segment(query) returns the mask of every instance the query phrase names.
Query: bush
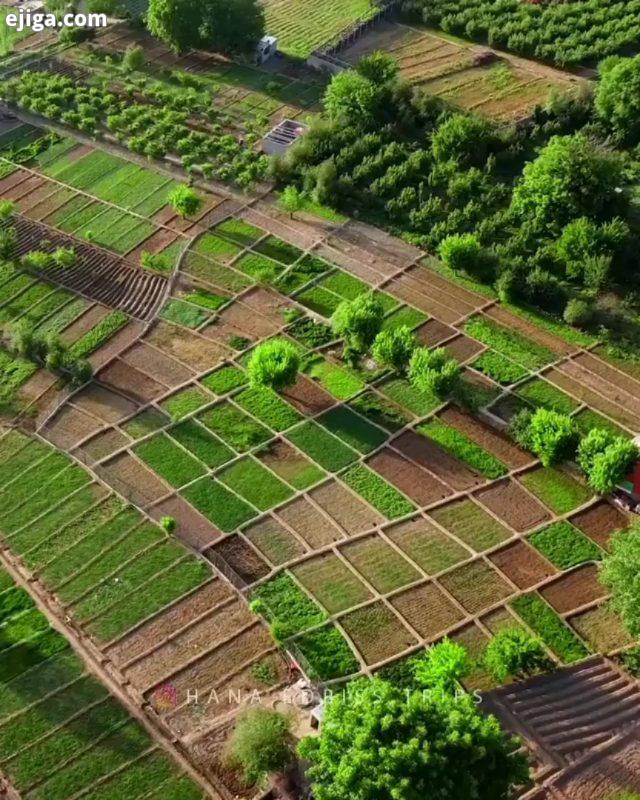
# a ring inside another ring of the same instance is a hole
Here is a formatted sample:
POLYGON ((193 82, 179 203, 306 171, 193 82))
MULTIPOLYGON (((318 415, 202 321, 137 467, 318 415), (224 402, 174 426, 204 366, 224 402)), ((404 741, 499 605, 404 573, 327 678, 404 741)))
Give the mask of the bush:
POLYGON ((529 427, 529 447, 540 459, 544 466, 551 466, 573 457, 578 443, 578 432, 574 421, 571 417, 543 408, 539 408, 532 415, 529 427))
POLYGON ((271 773, 283 771, 293 760, 293 753, 290 720, 282 714, 262 707, 256 707, 245 712, 238 721, 228 744, 228 755, 231 762, 240 768, 246 781, 251 784, 255 783, 271 773))
POLYGON ((587 326, 591 321, 593 317, 593 306, 589 301, 577 298, 569 300, 566 306, 563 315, 564 321, 569 325, 580 328, 587 326))
POLYGON ((431 351, 427 348, 417 348, 414 352, 409 365, 409 378, 412 385, 417 389, 442 398, 451 393, 459 383, 460 377, 460 366, 455 360, 450 358, 446 350, 442 347, 431 351))
POLYGON ((600 77, 595 96, 595 109, 597 114, 606 124, 620 143, 636 144, 640 139, 640 107, 638 100, 640 93, 640 57, 630 58, 609 58, 600 64, 600 77))
POLYGON ((485 651, 484 664, 496 680, 502 683, 509 677, 524 678, 548 667, 550 662, 540 641, 520 627, 501 629, 489 643, 485 651))
POLYGON ((196 192, 191 188, 185 185, 180 185, 171 192, 168 197, 168 201, 178 215, 182 218, 193 216, 198 212, 202 205, 202 200, 196 192))
POLYGON ((0 230, 0 259, 10 260, 14 257, 18 241, 17 231, 15 227, 11 226, 0 230))
POLYGON ((126 49, 122 61, 122 67, 127 72, 139 71, 145 62, 144 52, 143 47, 131 44, 126 49))
POLYGON ((488 283, 495 278, 495 259, 480 243, 476 234, 454 234, 443 239, 439 248, 439 255, 445 265, 455 271, 462 271, 479 280, 488 283))
POLYGON ((170 516, 163 516, 160 521, 160 525, 168 534, 172 534, 175 532, 177 525, 175 518, 170 516))
POLYGON ((507 428, 508 435, 521 447, 528 450, 532 450, 530 431, 533 411, 527 408, 522 408, 516 413, 512 417, 507 428))
POLYGON ((43 251, 31 251, 23 256, 21 259, 21 264, 25 269, 44 270, 52 264, 52 257, 50 254, 43 251))
POLYGON ((577 459, 579 465, 587 477, 589 483, 595 491, 603 495, 611 492, 629 473, 640 456, 640 452, 637 446, 631 441, 604 429, 594 428, 584 437, 579 446, 577 459))
POLYGON ((389 367, 401 374, 405 374, 408 369, 411 356, 416 345, 416 339, 410 328, 404 325, 393 329, 381 331, 376 337, 372 351, 373 358, 378 364, 389 367))
POLYGON ((344 339, 345 345, 345 358, 349 359, 356 355, 364 354, 372 344, 381 328, 384 316, 384 309, 380 301, 371 294, 362 294, 352 300, 345 300, 338 306, 331 319, 332 328, 337 336, 344 339))
POLYGON ((147 268, 165 272, 170 269, 170 265, 166 257, 160 254, 147 251, 143 251, 140 260, 141 266, 147 268))
POLYGON ((600 581, 612 592, 612 604, 621 617, 626 629, 634 639, 638 639, 640 635, 640 582, 637 578, 640 574, 640 528, 637 524, 628 531, 619 531, 613 534, 609 541, 610 553, 605 555, 602 569, 600 573, 600 581))
POLYGON ((275 389, 281 389, 295 383, 300 366, 300 357, 296 348, 290 343, 281 339, 276 339, 259 344, 252 354, 248 366, 248 373, 252 384, 269 386, 275 389))
POLYGON ((0 222, 8 221, 15 212, 16 207, 14 202, 9 200, 0 200, 0 222))
POLYGON ((428 649, 422 658, 416 660, 413 666, 414 675, 417 683, 425 689, 434 689, 445 692, 454 692, 462 680, 470 674, 472 666, 468 651, 461 645, 453 642, 446 637, 441 642, 428 649))
POLYGON ((55 265, 60 268, 70 268, 76 264, 77 258, 75 251, 72 247, 64 248, 66 247, 60 247, 54 251, 52 258, 55 265))

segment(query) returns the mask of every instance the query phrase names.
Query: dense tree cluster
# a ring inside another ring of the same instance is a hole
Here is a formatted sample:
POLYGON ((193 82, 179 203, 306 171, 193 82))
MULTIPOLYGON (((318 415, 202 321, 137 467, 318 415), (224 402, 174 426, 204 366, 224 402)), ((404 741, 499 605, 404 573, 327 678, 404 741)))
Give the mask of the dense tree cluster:
POLYGON ((519 0, 403 0, 406 11, 416 15, 429 25, 441 27, 445 31, 528 56, 554 62, 560 65, 581 64, 588 61, 598 60, 636 45, 640 37, 640 0, 573 0, 569 2, 523 2, 519 0))

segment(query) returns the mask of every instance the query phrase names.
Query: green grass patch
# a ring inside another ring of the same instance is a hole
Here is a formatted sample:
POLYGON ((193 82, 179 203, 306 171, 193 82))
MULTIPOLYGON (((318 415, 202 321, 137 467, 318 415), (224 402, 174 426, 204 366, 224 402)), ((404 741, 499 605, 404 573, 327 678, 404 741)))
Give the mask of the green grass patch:
POLYGON ((243 248, 225 238, 220 237, 210 233, 207 233, 198 240, 192 249, 195 253, 216 259, 224 263, 228 263, 240 253, 242 252, 243 248))
POLYGON ((197 289, 185 295, 183 299, 190 303, 211 310, 217 310, 231 301, 230 297, 213 293, 202 289, 197 289))
POLYGON ((210 468, 217 468, 233 458, 235 454, 222 441, 213 435, 194 419, 188 419, 168 430, 168 435, 179 443, 210 468))
POLYGON ((592 495, 588 488, 564 471, 550 467, 541 467, 518 477, 521 483, 525 486, 553 511, 559 514, 564 514, 585 503, 592 495))
POLYGON ((570 663, 577 661, 587 656, 588 652, 584 645, 562 621, 555 612, 539 595, 533 593, 528 595, 524 595, 512 601, 511 606, 517 613, 563 662, 570 663))
POLYGON ((248 456, 236 462, 218 475, 219 480, 262 511, 267 510, 283 502, 294 493, 281 480, 259 463, 248 456))
POLYGON ((359 671, 360 667, 359 663, 348 644, 340 632, 332 625, 331 625, 306 633, 295 640, 295 644, 308 664, 309 674, 312 679, 324 681, 346 676, 359 671))
POLYGON ((115 310, 102 320, 90 331, 74 343, 70 349, 70 354, 76 358, 85 358, 94 352, 106 342, 127 324, 129 320, 128 315, 121 311, 115 310))
POLYGON ((428 321, 429 317, 423 313, 409 306, 402 306, 384 319, 382 329, 385 330, 390 330, 405 326, 414 329, 428 321))
POLYGON ((149 408, 132 418, 121 426, 126 433, 135 440, 154 432, 169 424, 171 420, 168 416, 158 410, 153 408, 149 408))
POLYGON ((203 478, 182 492, 183 496, 206 517, 224 532, 229 532, 256 516, 256 512, 246 503, 236 496, 220 483, 210 478, 203 478))
POLYGON ((335 472, 347 466, 357 459, 358 455, 353 449, 345 445, 314 422, 308 421, 288 432, 287 437, 290 441, 325 469, 331 472, 335 472))
POLYGON ((333 272, 317 284, 338 295, 343 299, 352 300, 359 296, 368 292, 370 288, 368 284, 353 276, 340 270, 333 272))
POLYGON ((243 391, 234 398, 238 405, 274 430, 279 432, 288 429, 301 420, 301 415, 274 391, 268 387, 260 386, 251 386, 243 391))
POLYGON ((216 434, 225 442, 239 452, 244 452, 256 446, 265 442, 272 437, 271 432, 264 426, 250 417, 242 411, 225 401, 200 415, 199 420, 209 429, 216 434))
POLYGON ((615 436, 621 436, 624 438, 630 438, 631 434, 626 430, 622 428, 615 423, 591 409, 584 409, 575 416, 575 420, 580 431, 583 435, 588 433, 593 428, 602 428, 609 431, 615 436))
POLYGON ((291 265, 304 254, 302 251, 296 247, 274 236, 271 235, 253 247, 254 250, 274 260, 286 265, 291 265))
POLYGON ((395 378, 384 383, 379 389, 382 393, 394 401, 402 408, 406 409, 416 416, 421 417, 425 416, 442 404, 441 400, 435 396, 414 387, 405 379, 395 378))
POLYGON ((484 317, 476 317, 467 321, 465 325, 465 332, 476 339, 529 370, 537 370, 556 359, 555 354, 547 348, 523 336, 514 330, 510 330, 484 317))
POLYGON ((461 432, 437 419, 433 419, 417 427, 418 431, 435 442, 451 455, 460 460, 481 474, 491 479, 495 479, 505 475, 508 471, 507 467, 493 455, 486 451, 461 432))
POLYGON ((566 570, 588 561, 600 561, 603 554, 601 549, 590 539, 565 520, 551 524, 543 529, 532 534, 528 541, 552 563, 561 569, 566 570))
POLYGON ((323 479, 327 474, 318 466, 292 448, 288 448, 282 457, 278 451, 277 446, 285 443, 277 442, 275 451, 273 445, 268 445, 256 454, 259 459, 265 462, 270 469, 291 486, 297 490, 304 490, 323 479))
POLYGON ((339 400, 347 400, 365 387, 364 383, 358 378, 341 368, 327 361, 320 356, 307 362, 304 366, 304 372, 311 378, 319 383, 329 393, 339 400))
POLYGON ((334 341, 335 337, 330 327, 322 323, 317 322, 309 317, 301 317, 288 327, 287 334, 308 348, 313 349, 320 347, 334 341))
POLYGON ((467 499, 440 507, 430 512, 430 516, 451 533, 478 552, 482 552, 510 538, 511 534, 504 526, 472 501, 467 499))
POLYGON ((166 435, 162 433, 142 443, 135 449, 135 453, 139 457, 159 475, 175 488, 179 488, 201 476, 206 472, 205 468, 196 460, 178 446, 166 435))
POLYGON ((235 267, 244 273, 261 282, 268 283, 273 283, 284 269, 283 265, 272 260, 262 255, 254 253, 246 253, 236 262, 235 267))
POLYGON ((215 232, 245 247, 251 246, 253 244, 264 235, 265 231, 242 220, 236 219, 228 219, 215 226, 215 232))
POLYGON ((577 408, 579 403, 564 392, 544 380, 539 378, 535 378, 519 387, 515 390, 515 394, 537 408, 541 407, 564 414, 569 414, 577 408))
POLYGON ((388 438, 385 433, 345 406, 338 406, 322 414, 317 420, 320 424, 336 436, 361 453, 366 454, 380 446, 388 438))
POLYGON ((302 591, 289 575, 282 574, 253 590, 251 601, 259 600, 264 606, 264 613, 271 626, 276 640, 281 641, 306 629, 322 623, 327 617, 324 611, 302 591))
POLYGON ((382 478, 364 465, 358 464, 349 468, 340 476, 343 481, 389 519, 393 519, 409 513, 415 510, 415 506, 382 478))
POLYGON ((331 318, 333 314, 342 301, 342 298, 334 293, 322 287, 316 285, 304 290, 296 295, 296 300, 304 305, 311 310, 328 319, 331 318))
POLYGON ((403 428, 411 419, 399 406, 372 391, 368 391, 352 400, 349 405, 372 422, 382 427, 391 432, 395 432, 403 428))
POLYGON ((160 316, 164 319, 191 329, 195 329, 199 327, 209 318, 209 314, 204 310, 182 300, 170 299, 163 309, 160 316))
POLYGON ((219 396, 222 396, 247 383, 247 377, 244 371, 234 366, 224 366, 204 378, 201 379, 201 383, 215 394, 219 396))
POLYGON ((162 402, 161 406, 169 415, 172 421, 176 422, 193 413, 207 404, 211 402, 210 396, 197 387, 188 387, 181 390, 162 402))
POLYGON ((481 355, 471 364, 474 368, 495 381, 503 385, 509 385, 517 382, 525 378, 529 373, 525 368, 506 357, 502 354, 494 351, 487 351, 481 355))

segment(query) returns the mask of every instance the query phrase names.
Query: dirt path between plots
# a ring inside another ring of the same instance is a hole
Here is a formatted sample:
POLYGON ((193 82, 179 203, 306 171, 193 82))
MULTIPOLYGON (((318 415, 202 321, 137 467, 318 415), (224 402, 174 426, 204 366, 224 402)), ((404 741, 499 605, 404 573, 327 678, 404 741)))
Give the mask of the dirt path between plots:
POLYGON ((122 704, 134 718, 144 726, 154 742, 170 755, 189 777, 206 792, 207 797, 219 800, 223 798, 209 781, 193 766, 191 762, 161 729, 142 710, 103 666, 102 657, 93 651, 93 646, 74 630, 59 618, 47 593, 34 582, 24 577, 14 557, 10 555, 7 548, 1 547, 0 552, 0 561, 17 585, 27 591, 40 611, 44 614, 52 628, 62 634, 82 660, 91 674, 95 675, 122 704))

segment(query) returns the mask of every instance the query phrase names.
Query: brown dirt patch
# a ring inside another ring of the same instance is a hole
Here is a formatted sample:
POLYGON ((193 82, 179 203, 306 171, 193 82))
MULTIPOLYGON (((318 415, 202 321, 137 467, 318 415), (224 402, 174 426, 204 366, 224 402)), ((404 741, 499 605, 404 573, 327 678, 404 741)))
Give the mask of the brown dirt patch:
POLYGON ((439 580, 441 584, 470 614, 477 614, 494 605, 511 595, 514 591, 499 574, 499 573, 481 559, 464 565, 442 576, 439 580))
POLYGON ((516 446, 505 436, 496 431, 492 428, 467 414, 463 413, 455 408, 451 407, 446 409, 440 416, 442 421, 460 431, 477 444, 487 450, 494 455, 507 466, 512 469, 524 466, 532 462, 532 457, 516 446))
POLYGON ((65 405, 57 415, 49 422, 43 430, 43 434, 52 444, 63 449, 70 449, 79 442, 95 433, 103 427, 102 423, 84 412, 67 405, 65 405))
POLYGON ((5 191, 3 199, 6 199, 16 201, 33 191, 35 191, 42 187, 44 182, 40 176, 29 176, 25 180, 5 191))
POLYGON ((339 620, 368 665, 372 665, 399 654, 418 642, 392 612, 383 603, 379 602, 349 613, 339 620))
POLYGON ((443 481, 457 491, 465 491, 483 484, 486 480, 477 475, 426 437, 411 430, 400 435, 393 443, 396 449, 406 456, 434 474, 443 481))
MULTIPOLYGON (((267 575, 270 569, 266 562, 238 535, 233 535, 223 540, 210 549, 224 560, 246 583, 251 583, 267 575)), ((204 551, 205 558, 208 551, 204 551)))
POLYGON ((103 459, 120 449, 128 445, 132 440, 118 429, 112 428, 97 435, 83 445, 81 450, 91 459, 97 461, 103 459))
POLYGON ((4 194, 10 190, 15 186, 26 180, 29 176, 29 172, 20 168, 6 177, 0 180, 0 193, 4 194))
POLYGON ((121 356, 121 360, 127 364, 153 377, 158 381, 168 387, 172 388, 189 380, 194 375, 193 371, 157 350, 144 342, 139 342, 121 356))
POLYGON ((113 336, 97 351, 91 355, 89 359, 93 367, 95 372, 99 371, 102 367, 130 346, 141 334, 143 330, 142 324, 131 320, 125 327, 120 330, 113 336))
POLYGON ((594 565, 586 565, 570 572, 560 577, 551 584, 540 590, 540 594, 560 613, 566 613, 578 608, 590 602, 605 596, 607 592, 598 580, 598 568, 594 565))
POLYGON ((243 335, 249 338, 262 338, 272 335, 281 328, 282 320, 277 324, 267 317, 247 307, 237 301, 220 312, 217 323, 211 329, 221 331, 226 335, 243 335))
POLYGON ((179 235, 175 232, 163 229, 157 231, 136 248, 127 255, 128 260, 138 265, 142 256, 143 252, 158 253, 170 245, 178 239, 179 235))
POLYGON ((281 295, 277 293, 264 288, 257 287, 244 294, 240 301, 241 304, 248 307, 253 313, 257 312, 267 319, 279 329, 284 325, 283 311, 292 307, 292 303, 281 295))
POLYGON ((347 488, 333 481, 313 491, 310 495, 317 504, 349 534, 352 534, 372 528, 384 521, 383 517, 376 511, 357 498, 347 488))
POLYGON ((611 534, 617 530, 626 530, 630 525, 630 519, 622 512, 605 500, 601 500, 591 507, 571 518, 570 522, 587 535, 603 548, 608 549, 608 545, 611 534))
POLYGON ((237 599, 220 609, 215 610, 209 615, 161 646, 147 657, 124 671, 127 678, 137 687, 142 690, 148 689, 178 671, 184 668, 186 662, 201 653, 205 653, 232 636, 243 627, 250 624, 254 618, 243 600, 237 599))
POLYGON ((581 613, 572 617, 568 621, 578 633, 591 647, 596 652, 606 654, 614 650, 632 644, 634 640, 625 629, 619 616, 611 610, 608 604, 604 603, 598 607, 581 613))
POLYGON ((430 319, 419 328, 417 329, 416 334, 419 343, 427 347, 432 347, 453 336, 457 332, 454 328, 444 324, 436 319, 430 319))
POLYGON ((124 452, 98 468, 98 472, 105 481, 126 497, 143 506, 150 505, 170 492, 167 486, 151 471, 132 455, 124 452))
POLYGON ((438 289, 431 290, 420 284, 411 274, 406 273, 393 281, 384 289, 390 294, 408 303, 431 316, 449 325, 456 323, 461 317, 473 310, 473 307, 444 296, 438 289))
MULTIPOLYGON (((116 389, 135 400, 139 404, 145 404, 166 393, 168 388, 117 358, 97 375, 99 381, 116 389)), ((137 405, 131 403, 130 415, 137 409, 137 405)))
POLYGON ((337 526, 304 497, 301 497, 278 509, 277 516, 287 525, 299 534, 308 544, 310 548, 314 550, 344 538, 342 533, 337 526))
POLYGON ((460 363, 464 363, 480 353, 485 347, 475 340, 463 334, 462 334, 444 346, 449 355, 460 363))
POLYGON ((225 581, 218 577, 199 588, 191 595, 144 623, 134 631, 107 648, 105 652, 117 665, 121 666, 137 658, 153 648, 162 644, 166 638, 185 628, 198 617, 232 596, 233 592, 225 581))
POLYGON ((165 516, 172 516, 176 521, 176 537, 195 549, 200 550, 211 545, 221 537, 222 533, 210 522, 180 496, 174 495, 149 510, 150 515, 159 520, 165 516))
POLYGON ((228 349, 212 342, 205 338, 165 322, 160 322, 147 337, 148 342, 167 354, 174 357, 184 364, 198 371, 204 371, 213 368, 230 353, 228 349))
POLYGON ((527 589, 556 573, 556 568, 548 562, 535 550, 524 541, 518 541, 498 551, 491 554, 489 558, 495 566, 499 568, 506 576, 521 589, 527 589))
POLYGON ((402 522, 385 529, 385 535, 399 547, 429 575, 433 575, 449 568, 462 561, 471 557, 472 553, 447 535, 426 519, 419 517, 413 520, 402 522))
POLYGON ((305 554, 307 550, 303 544, 289 531, 271 516, 268 516, 244 530, 244 536, 275 566, 291 561, 305 554))
POLYGON ((549 512, 540 503, 535 500, 520 486, 516 482, 508 480, 496 483, 487 489, 477 492, 475 496, 479 501, 516 531, 522 532, 536 526, 550 518, 549 512))
POLYGON ((289 443, 282 439, 278 439, 270 444, 263 450, 256 454, 258 459, 281 478, 294 485, 297 477, 308 467, 315 464, 306 457, 293 448, 289 443))
POLYGON ((489 317, 511 330, 517 331, 526 337, 545 346, 553 352, 559 355, 565 355, 575 351, 575 347, 547 332, 535 325, 499 306, 495 305, 484 312, 489 317))
POLYGON ((374 470, 408 496, 420 506, 427 506, 450 495, 452 490, 433 476, 386 446, 368 461, 368 466, 374 470))
POLYGON ((574 362, 594 373, 609 383, 622 389, 626 392, 637 398, 640 394, 640 382, 629 375, 611 366, 601 359, 590 353, 581 353, 573 359, 574 362))
POLYGON ((635 421, 636 430, 640 424, 640 399, 624 390, 616 383, 612 383, 587 369, 575 361, 567 361, 558 367, 559 371, 569 375, 588 389, 598 393, 611 402, 624 409, 635 421))
POLYGON ((38 369, 19 389, 18 397, 24 402, 32 402, 48 391, 58 383, 58 377, 44 369, 38 369))
POLYGON ((58 187, 52 184, 53 192, 44 200, 37 204, 29 208, 27 214, 31 219, 39 221, 45 220, 59 210, 77 194, 70 189, 58 187))
POLYGON ((73 405, 107 423, 115 423, 124 418, 133 415, 138 409, 138 405, 123 397, 99 385, 94 383, 73 397, 73 405))
POLYGON ((393 597, 390 602, 419 634, 423 639, 430 640, 437 638, 450 628, 463 619, 464 615, 435 584, 429 583, 411 589, 393 597))
POLYGON ((335 400, 326 392, 304 375, 299 375, 295 384, 282 392, 283 397, 301 412, 306 415, 315 415, 335 405, 335 400))
POLYGON ((232 733, 234 723, 232 721, 217 727, 190 747, 190 752, 195 762, 197 768, 212 779, 214 785, 222 783, 226 787, 228 795, 236 800, 253 797, 257 794, 255 786, 248 786, 243 779, 239 770, 232 768, 229 764, 226 754, 227 742, 232 733))
POLYGON ((25 197, 21 198, 17 205, 19 212, 31 217, 30 210, 50 198, 56 193, 58 188, 56 184, 48 181, 25 197))
POLYGON ((81 338, 110 313, 108 309, 97 304, 92 306, 87 310, 62 332, 61 338, 65 343, 70 344, 81 338))

